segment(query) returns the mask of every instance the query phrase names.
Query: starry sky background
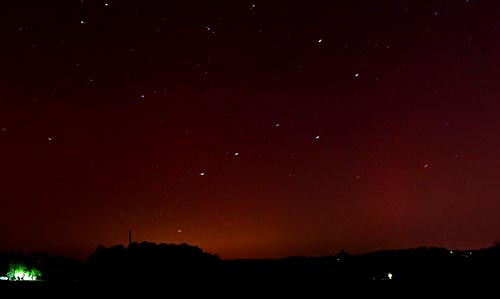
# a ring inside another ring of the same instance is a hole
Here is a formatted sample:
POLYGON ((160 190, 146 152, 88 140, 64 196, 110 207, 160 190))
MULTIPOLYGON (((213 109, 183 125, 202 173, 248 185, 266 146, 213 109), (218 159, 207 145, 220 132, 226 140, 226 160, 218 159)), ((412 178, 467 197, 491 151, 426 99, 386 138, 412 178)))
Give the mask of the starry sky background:
POLYGON ((411 1, 382 0, 324 1, 180 1, 99 0, 69 1, 15 1, 5 1, 0 11, 0 236, 1 250, 43 251, 84 258, 99 245, 126 244, 130 228, 135 241, 189 243, 226 258, 280 257, 294 255, 329 255, 343 249, 356 254, 378 249, 429 246, 456 248, 484 248, 500 238, 500 34, 500 2, 487 0, 411 1))

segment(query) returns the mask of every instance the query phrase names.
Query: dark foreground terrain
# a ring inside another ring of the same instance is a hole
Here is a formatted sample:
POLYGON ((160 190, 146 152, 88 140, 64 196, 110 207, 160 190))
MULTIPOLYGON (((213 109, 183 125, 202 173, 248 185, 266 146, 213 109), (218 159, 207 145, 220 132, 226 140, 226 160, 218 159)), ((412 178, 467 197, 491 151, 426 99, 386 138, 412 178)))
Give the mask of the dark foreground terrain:
POLYGON ((426 295, 442 292, 449 295, 454 292, 459 294, 465 291, 479 292, 494 289, 500 281, 500 246, 470 251, 452 251, 442 248, 422 248, 402 250, 379 251, 361 255, 350 255, 343 251, 336 255, 324 257, 294 257, 272 260, 221 260, 217 256, 203 252, 199 247, 186 245, 143 243, 132 243, 129 247, 119 246, 108 248, 100 247, 84 263, 42 255, 2 254, 2 270, 9 259, 25 259, 27 264, 35 264, 42 270, 44 281, 0 281, 0 292, 69 295, 73 294, 97 296, 103 292, 112 292, 116 295, 134 292, 155 292, 161 295, 178 294, 189 296, 214 295, 221 297, 266 297, 266 295, 287 296, 300 295, 317 297, 338 292, 407 295, 420 293, 426 295))

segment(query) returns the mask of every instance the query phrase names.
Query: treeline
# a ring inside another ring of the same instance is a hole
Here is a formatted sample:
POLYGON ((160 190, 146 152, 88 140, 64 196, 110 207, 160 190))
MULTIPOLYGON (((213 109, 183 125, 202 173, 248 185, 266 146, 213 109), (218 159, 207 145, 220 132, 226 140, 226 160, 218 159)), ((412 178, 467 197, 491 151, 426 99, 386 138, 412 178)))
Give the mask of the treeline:
POLYGON ((333 256, 319 257, 292 257, 280 259, 240 260, 222 260, 216 255, 205 252, 198 247, 185 244, 159 244, 144 242, 134 243, 127 247, 120 245, 107 248, 101 246, 84 262, 44 254, 0 253, 0 276, 5 275, 13 262, 23 262, 29 269, 34 268, 40 270, 42 279, 51 282, 69 282, 81 285, 105 284, 117 282, 128 286, 153 282, 168 286, 178 286, 188 284, 207 283, 207 285, 216 286, 222 283, 241 287, 253 285, 313 285, 325 281, 329 283, 382 281, 402 282, 406 281, 439 282, 474 282, 500 279, 500 246, 478 250, 464 251, 453 251, 443 248, 422 248, 399 250, 378 251, 360 255, 351 255, 343 251, 333 256))

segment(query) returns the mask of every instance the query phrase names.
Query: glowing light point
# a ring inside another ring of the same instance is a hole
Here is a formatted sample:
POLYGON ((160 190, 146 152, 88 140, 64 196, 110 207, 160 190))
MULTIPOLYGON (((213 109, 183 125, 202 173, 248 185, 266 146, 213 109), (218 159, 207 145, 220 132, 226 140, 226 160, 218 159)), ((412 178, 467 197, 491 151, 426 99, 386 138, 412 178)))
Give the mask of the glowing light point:
POLYGON ((424 168, 428 168, 429 166, 429 164, 426 164, 425 163, 424 168))
POLYGON ((234 155, 235 156, 239 156, 240 153, 239 152, 235 152, 234 155))
POLYGON ((318 41, 318 43, 322 43, 323 40, 322 39, 318 39, 317 43, 318 41))
POLYGON ((320 135, 316 135, 318 136, 315 136, 315 140, 319 140, 320 139, 320 135))
POLYGON ((178 233, 182 233, 182 229, 178 229, 177 232, 178 233))
POLYGON ((275 126, 276 127, 280 127, 280 123, 276 123, 275 126))
POLYGON ((355 73, 354 76, 355 78, 359 78, 360 73, 359 75, 359 73, 355 73))
POLYGON ((391 280, 392 280, 393 276, 393 274, 389 272, 387 275, 388 279, 391 280))
POLYGON ((47 140, 49 141, 53 141, 53 138, 52 137, 48 137, 47 140))
POLYGON ((199 175, 201 176, 205 176, 205 172, 200 172, 199 175))

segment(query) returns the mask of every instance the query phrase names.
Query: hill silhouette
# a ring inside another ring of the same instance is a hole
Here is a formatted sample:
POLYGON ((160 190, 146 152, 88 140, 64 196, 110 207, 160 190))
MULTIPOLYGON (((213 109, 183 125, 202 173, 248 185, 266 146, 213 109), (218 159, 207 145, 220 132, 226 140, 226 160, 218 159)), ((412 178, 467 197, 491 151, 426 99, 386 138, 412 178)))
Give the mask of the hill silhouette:
POLYGON ((73 291, 96 291, 106 287, 110 289, 124 291, 136 289, 166 288, 171 291, 175 290, 205 292, 211 289, 215 293, 245 290, 259 294, 265 290, 291 294, 306 290, 329 290, 350 285, 395 286, 408 284, 468 286, 487 283, 496 283, 500 278, 500 245, 478 250, 449 250, 445 248, 425 247, 410 249, 376 251, 360 255, 351 255, 342 250, 336 255, 321 257, 290 257, 279 259, 249 259, 223 260, 216 255, 205 252, 199 247, 186 244, 157 244, 148 242, 132 243, 127 247, 118 245, 107 248, 100 245, 83 263, 61 257, 55 257, 45 254, 25 255, 21 253, 0 253, 0 271, 6 272, 10 261, 21 261, 30 266, 38 267, 48 284, 25 284, 1 281, 0 288, 32 288, 61 289, 73 291))
POLYGON ((199 247, 186 244, 175 245, 173 244, 158 244, 147 242, 140 243, 132 243, 127 247, 119 245, 108 248, 101 246, 90 256, 85 264, 85 277, 87 281, 157 281, 162 280, 177 281, 187 279, 201 279, 216 270, 219 263, 219 257, 202 251, 199 247))

